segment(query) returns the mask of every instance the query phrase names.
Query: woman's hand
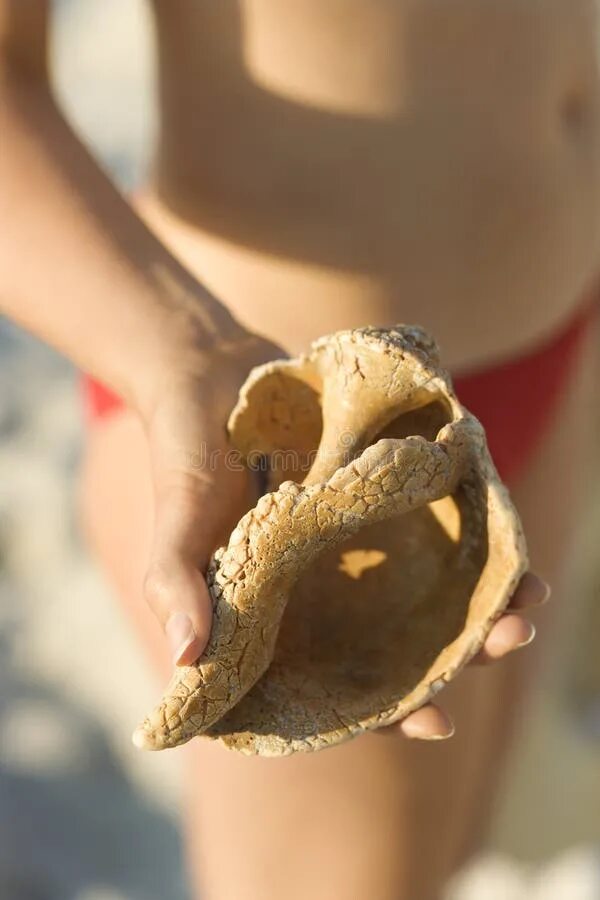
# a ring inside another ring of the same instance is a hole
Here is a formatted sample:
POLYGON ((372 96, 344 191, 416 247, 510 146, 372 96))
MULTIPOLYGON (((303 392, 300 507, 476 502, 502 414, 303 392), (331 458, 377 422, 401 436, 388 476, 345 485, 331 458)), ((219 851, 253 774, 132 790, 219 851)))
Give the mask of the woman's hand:
POLYGON ((230 452, 225 425, 237 399, 239 390, 252 367, 285 354, 281 349, 260 338, 242 332, 215 350, 192 353, 188 360, 186 348, 157 388, 151 407, 142 415, 150 446, 156 506, 154 535, 145 587, 147 601, 159 620, 169 641, 174 663, 188 666, 200 656, 210 636, 212 606, 204 576, 211 554, 227 537, 243 513, 253 506, 258 498, 258 487, 248 472, 230 452))

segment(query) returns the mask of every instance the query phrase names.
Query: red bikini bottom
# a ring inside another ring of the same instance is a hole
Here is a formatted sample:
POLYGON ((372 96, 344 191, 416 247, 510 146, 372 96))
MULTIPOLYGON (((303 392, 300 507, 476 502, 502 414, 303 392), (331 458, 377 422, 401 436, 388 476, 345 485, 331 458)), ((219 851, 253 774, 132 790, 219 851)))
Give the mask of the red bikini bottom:
MULTIPOLYGON (((464 373, 454 378, 454 383, 459 399, 484 425, 493 459, 503 479, 511 483, 524 471, 544 437, 578 358, 587 329, 591 323, 597 307, 586 303, 563 328, 527 354, 472 373, 464 373)), ((84 376, 84 389, 87 409, 91 420, 100 419, 125 406, 123 401, 108 389, 88 376, 84 376)))

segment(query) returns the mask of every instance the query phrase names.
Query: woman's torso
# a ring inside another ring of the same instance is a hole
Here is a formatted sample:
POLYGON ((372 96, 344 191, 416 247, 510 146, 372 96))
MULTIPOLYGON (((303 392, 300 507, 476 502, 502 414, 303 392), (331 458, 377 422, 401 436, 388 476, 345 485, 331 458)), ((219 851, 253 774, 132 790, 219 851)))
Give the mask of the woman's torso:
POLYGON ((589 0, 409 0, 177 0, 154 0, 157 22, 162 127, 153 182, 138 204, 152 225, 185 261, 246 323, 297 351, 316 335, 341 327, 418 321, 436 333, 451 366, 467 366, 524 349, 566 318, 595 271, 600 211, 600 108, 596 54, 595 7, 589 0))

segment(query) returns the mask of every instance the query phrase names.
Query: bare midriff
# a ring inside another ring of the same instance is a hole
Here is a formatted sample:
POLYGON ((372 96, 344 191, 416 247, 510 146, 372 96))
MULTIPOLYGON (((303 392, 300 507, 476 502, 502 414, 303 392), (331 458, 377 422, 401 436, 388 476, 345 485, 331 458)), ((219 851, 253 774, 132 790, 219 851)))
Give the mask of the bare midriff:
POLYGON ((596 272, 600 230, 600 98, 593 3, 583 0, 239 0, 156 0, 161 131, 152 181, 138 200, 141 213, 200 279, 250 327, 297 351, 320 333, 368 324, 421 323, 437 336, 448 364, 461 369, 525 351, 567 319, 596 272))

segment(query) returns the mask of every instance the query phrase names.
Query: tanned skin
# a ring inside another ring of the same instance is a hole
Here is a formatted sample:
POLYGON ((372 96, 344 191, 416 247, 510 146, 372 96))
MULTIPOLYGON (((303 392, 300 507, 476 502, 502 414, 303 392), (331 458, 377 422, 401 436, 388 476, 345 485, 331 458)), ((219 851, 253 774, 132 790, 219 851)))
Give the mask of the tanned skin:
MULTIPOLYGON (((253 484, 225 469, 202 473, 187 464, 200 444, 224 447, 224 421, 250 367, 339 327, 418 321, 433 331, 455 370, 485 365, 526 350, 567 321, 596 274, 600 210, 600 128, 595 7, 586 0, 457 0, 449 5, 430 0, 155 0, 161 123, 152 178, 133 201, 122 197, 74 135, 53 100, 46 55, 48 7, 44 0, 0 0, 0 221, 11 224, 0 236, 0 310, 51 343, 122 396, 127 408, 92 426, 83 481, 84 522, 91 542, 160 672, 196 659, 210 632, 210 605, 202 571, 212 550, 255 497, 253 484)), ((197 894, 217 900, 437 898, 447 877, 477 843, 510 739, 531 653, 507 663, 470 670, 443 694, 458 733, 440 746, 404 738, 448 738, 454 731, 449 714, 431 704, 395 727, 321 754, 277 761, 247 760, 197 741, 184 750, 189 860, 197 894)), ((595 357, 591 337, 550 434, 514 493, 525 523, 536 571, 559 582, 571 524, 577 514, 583 466, 573 459, 573 443, 584 447, 595 357), (560 503, 546 489, 562 475, 560 503)), ((486 643, 480 662, 491 662, 530 642, 535 630, 519 610, 547 598, 545 583, 530 573, 486 643)))

